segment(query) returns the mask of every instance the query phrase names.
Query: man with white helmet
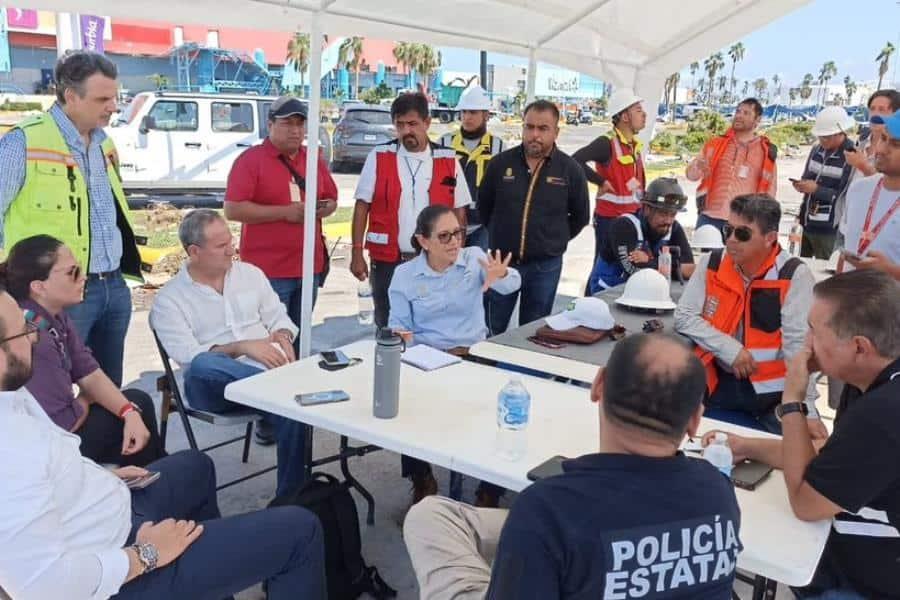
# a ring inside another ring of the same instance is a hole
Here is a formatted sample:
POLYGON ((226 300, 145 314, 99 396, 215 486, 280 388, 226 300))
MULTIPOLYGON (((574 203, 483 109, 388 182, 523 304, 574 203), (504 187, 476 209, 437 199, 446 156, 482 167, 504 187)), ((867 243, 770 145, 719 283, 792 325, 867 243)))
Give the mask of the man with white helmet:
POLYGON ((624 214, 636 214, 640 208, 646 182, 642 153, 643 145, 636 135, 645 127, 647 116, 642 105, 643 99, 634 94, 632 90, 623 88, 614 91, 609 100, 607 111, 611 116, 613 128, 573 154, 573 158, 581 164, 587 180, 599 186, 593 222, 595 231, 595 264, 603 247, 603 243, 612 222, 624 214), (594 163, 593 168, 587 163, 594 163))
POLYGON ((811 132, 818 137, 818 143, 812 147, 801 180, 791 180, 795 190, 803 194, 799 219, 804 228, 801 249, 801 256, 827 260, 834 249, 837 236, 838 221, 838 204, 847 188, 854 167, 846 159, 845 151, 855 151, 855 144, 847 135, 855 126, 855 122, 840 106, 828 106, 818 113, 811 132))
POLYGON ((625 283, 631 275, 641 269, 657 267, 657 261, 663 247, 678 248, 679 266, 684 277, 689 277, 694 272, 693 255, 684 230, 675 218, 678 211, 684 207, 687 197, 675 179, 662 177, 653 181, 648 187, 643 199, 643 206, 637 215, 627 214, 614 220, 610 227, 604 244, 590 276, 588 292, 592 294, 625 283))
MULTIPOLYGON (((707 416, 776 433, 781 433, 781 424, 774 414, 784 388, 787 361, 802 349, 808 328, 807 315, 815 281, 811 270, 805 263, 781 248, 777 240, 781 211, 778 201, 768 195, 750 194, 737 197, 731 201, 729 218, 724 228, 726 249, 714 251, 700 258, 693 276, 686 286, 675 311, 675 330, 696 343, 695 352, 704 364, 707 376, 707 416)), ((817 438, 827 435, 815 409, 816 390, 814 377, 810 377, 806 398, 811 422, 810 430, 817 438)))
POLYGON ((487 124, 492 106, 491 101, 486 91, 480 85, 465 89, 455 109, 460 112, 461 122, 460 128, 456 133, 448 132, 441 137, 439 143, 443 146, 454 150, 465 176, 472 200, 467 212, 466 246, 478 246, 487 252, 488 246, 488 237, 487 228, 483 227, 477 210, 478 189, 481 184, 489 160, 504 150, 504 140, 487 132, 487 124))

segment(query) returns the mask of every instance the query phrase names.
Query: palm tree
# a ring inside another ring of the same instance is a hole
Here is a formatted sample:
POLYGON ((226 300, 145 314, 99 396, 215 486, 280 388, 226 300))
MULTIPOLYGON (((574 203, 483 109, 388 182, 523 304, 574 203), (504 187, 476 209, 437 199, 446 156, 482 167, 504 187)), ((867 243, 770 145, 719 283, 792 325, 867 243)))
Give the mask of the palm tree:
POLYGON ((286 62, 291 62, 295 70, 300 74, 301 88, 301 95, 305 86, 304 79, 306 70, 309 66, 310 54, 310 41, 309 34, 300 32, 296 32, 291 40, 289 40, 287 47, 286 62))
POLYGON ((887 42, 884 48, 883 48, 875 59, 878 64, 878 69, 879 77, 878 84, 876 89, 881 89, 883 79, 888 70, 890 59, 896 49, 891 42, 887 42))
POLYGON ((713 89, 716 82, 716 75, 725 65, 722 53, 718 52, 708 57, 704 62, 704 68, 709 78, 708 84, 709 86, 707 104, 711 106, 714 95, 713 89))
POLYGON ((750 84, 749 80, 745 80, 743 84, 742 93, 743 91, 743 96, 748 96, 750 87, 750 84))
POLYGON ((703 92, 706 82, 705 78, 700 78, 697 82, 697 86, 695 90, 695 94, 694 101, 698 103, 700 102, 700 98, 704 98, 704 92, 703 92))
POLYGON ((664 89, 664 93, 666 109, 666 112, 671 115, 671 120, 674 121, 675 109, 669 112, 670 104, 670 95, 671 97, 671 103, 677 107, 677 89, 680 79, 680 73, 675 72, 665 80, 664 89))
POLYGON ((780 98, 781 90, 780 84, 781 80, 780 76, 777 73, 772 76, 773 88, 773 99, 777 100, 780 98))
POLYGON ((821 93, 819 97, 821 100, 818 104, 823 105, 827 100, 827 85, 831 78, 837 74, 837 69, 834 61, 828 61, 823 64, 820 70, 818 82, 821 86, 821 93))
MULTIPOLYGON (((734 79, 735 68, 737 63, 741 61, 744 57, 745 51, 745 46, 740 42, 738 42, 729 47, 728 54, 732 62, 731 75, 731 79, 734 79)), ((731 90, 733 96, 735 91, 733 83, 731 90)))
POLYGON ((799 89, 800 98, 805 101, 809 99, 812 93, 813 74, 807 72, 802 80, 800 90, 799 89))
POLYGON ((341 43, 338 53, 338 64, 355 73, 355 81, 353 97, 358 99, 359 89, 359 82, 360 64, 362 60, 363 42, 363 38, 354 36, 346 39, 341 43))
POLYGON ((768 87, 768 81, 764 78, 759 78, 753 81, 753 86, 758 98, 763 99, 765 93, 768 87))
POLYGON ((843 81, 844 83, 847 101, 848 105, 852 104, 853 100, 852 100, 858 88, 857 84, 851 80, 850 76, 846 75, 843 81))
POLYGON ((725 75, 720 75, 717 80, 719 92, 720 92, 720 101, 724 100, 727 94, 725 93, 729 80, 729 78, 725 75))
POLYGON ((694 95, 696 95, 696 74, 699 69, 699 63, 695 61, 690 64, 690 71, 692 78, 691 89, 694 95))
POLYGON ((789 101, 789 106, 793 106, 792 105, 796 100, 796 99, 799 94, 799 88, 792 87, 788 89, 789 101))
POLYGON ((418 48, 416 53, 417 61, 415 66, 416 70, 423 78, 424 90, 427 92, 430 80, 432 76, 440 66, 442 58, 440 52, 436 52, 432 46, 425 44, 417 44, 418 48))
MULTIPOLYGON (((411 73, 415 66, 417 60, 415 44, 407 42, 398 42, 393 49, 393 54, 399 65, 405 67, 407 73, 411 73)), ((411 77, 410 81, 411 85, 415 83, 414 82, 411 77)))

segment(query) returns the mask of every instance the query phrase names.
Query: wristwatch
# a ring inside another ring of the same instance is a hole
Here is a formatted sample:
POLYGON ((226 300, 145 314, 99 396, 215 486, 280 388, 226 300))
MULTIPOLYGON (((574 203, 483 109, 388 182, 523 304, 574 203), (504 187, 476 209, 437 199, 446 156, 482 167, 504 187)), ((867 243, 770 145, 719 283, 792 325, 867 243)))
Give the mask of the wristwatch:
POLYGON ((775 414, 779 422, 784 418, 784 416, 795 412, 799 412, 806 416, 809 414, 809 408, 805 402, 790 402, 788 403, 780 404, 775 407, 775 414))
POLYGON ((157 566, 159 555, 157 548, 153 544, 147 543, 135 543, 132 547, 135 551, 139 560, 143 566, 142 574, 145 574, 155 569, 157 566))

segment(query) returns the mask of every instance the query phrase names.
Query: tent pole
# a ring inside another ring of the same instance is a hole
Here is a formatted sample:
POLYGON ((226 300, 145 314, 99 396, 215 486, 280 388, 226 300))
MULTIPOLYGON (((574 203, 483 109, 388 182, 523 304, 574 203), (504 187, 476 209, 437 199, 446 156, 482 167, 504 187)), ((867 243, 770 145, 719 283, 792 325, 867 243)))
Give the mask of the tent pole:
POLYGON ((303 254, 302 268, 301 313, 299 354, 298 359, 309 356, 311 347, 314 264, 316 240, 316 218, 318 178, 321 85, 322 41, 323 37, 321 12, 317 11, 312 15, 310 33, 310 93, 308 106, 307 133, 306 189, 305 196, 303 254))
POLYGON ((529 47, 529 60, 527 73, 526 94, 526 104, 533 102, 535 98, 535 95, 537 68, 535 52, 535 47, 529 47))

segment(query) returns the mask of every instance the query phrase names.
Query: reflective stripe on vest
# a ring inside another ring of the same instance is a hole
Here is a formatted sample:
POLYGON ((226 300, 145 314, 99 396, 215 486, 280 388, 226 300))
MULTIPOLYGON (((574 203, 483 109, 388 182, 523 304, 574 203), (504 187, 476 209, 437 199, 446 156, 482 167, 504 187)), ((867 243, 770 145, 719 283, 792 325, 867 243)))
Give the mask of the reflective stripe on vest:
POLYGON ((613 192, 598 194, 595 210, 596 215, 604 217, 616 217, 637 212, 640 207, 639 195, 643 193, 646 184, 644 168, 640 151, 634 152, 633 148, 639 148, 639 141, 635 140, 635 146, 628 145, 623 146, 616 131, 612 130, 605 135, 610 139, 611 153, 609 164, 603 165, 595 162, 595 169, 598 175, 610 183, 613 188, 613 192), (628 182, 633 178, 639 182, 638 197, 628 187, 628 182), (630 164, 624 164, 621 159, 631 159, 630 164))
MULTIPOLYGON (((589 292, 593 294, 598 291, 611 288, 622 284, 627 281, 626 273, 619 260, 610 263, 604 259, 601 253, 592 271, 589 281, 589 292)), ((660 248, 670 241, 672 229, 651 248, 645 242, 641 220, 637 215, 627 214, 622 217, 629 220, 635 228, 637 235, 637 249, 649 251, 655 255, 659 253, 660 248)))
MULTIPOLYGON (((376 153, 376 174, 375 189, 369 209, 366 245, 371 259, 384 262, 396 262, 400 260, 399 231, 399 213, 402 190, 402 185, 397 166, 398 143, 394 141, 389 144, 377 147, 372 151, 376 153)), ((453 208, 455 203, 456 170, 457 160, 455 152, 451 149, 441 147, 432 144, 432 178, 429 188, 429 205, 439 204, 453 208)))
MULTIPOLYGON (((747 286, 728 255, 719 249, 711 253, 706 278, 706 297, 701 316, 720 332, 733 336, 743 324, 744 346, 756 361, 757 369, 750 377, 750 381, 758 395, 783 392, 786 372, 786 364, 783 350, 781 324, 781 311, 790 286, 793 268, 786 268, 792 258, 776 245, 752 282, 747 286)), ((719 383, 713 352, 697 346, 694 351, 706 367, 708 392, 712 394, 719 383)))
MULTIPOLYGON (((712 151, 712 156, 708 158, 709 166, 709 176, 701 179, 696 192, 697 198, 701 201, 708 193, 711 186, 711 180, 715 175, 716 169, 729 144, 734 138, 734 131, 730 128, 724 135, 712 138, 707 143, 712 151)), ((756 193, 768 193, 774 197, 774 191, 773 187, 775 174, 775 156, 777 152, 776 146, 765 136, 760 136, 760 140, 763 146, 763 163, 756 189, 756 193)))
POLYGON ((500 139, 486 132, 476 147, 470 152, 464 143, 461 131, 453 135, 447 133, 442 139, 442 144, 454 150, 458 156, 463 170, 467 169, 468 165, 474 163, 476 168, 475 181, 475 187, 480 186, 488 163, 494 156, 500 152, 500 139))

